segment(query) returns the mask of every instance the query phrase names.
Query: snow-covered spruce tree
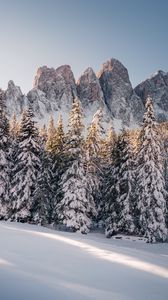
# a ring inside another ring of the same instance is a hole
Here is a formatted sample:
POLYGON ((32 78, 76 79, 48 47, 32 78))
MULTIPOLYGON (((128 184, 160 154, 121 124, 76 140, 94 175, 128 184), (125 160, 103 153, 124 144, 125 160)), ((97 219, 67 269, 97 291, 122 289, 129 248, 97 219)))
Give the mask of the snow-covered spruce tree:
POLYGON ((139 233, 147 238, 148 242, 164 242, 167 238, 167 230, 165 222, 166 208, 166 200, 165 181, 163 175, 163 159, 161 154, 162 150, 162 145, 157 125, 155 119, 153 107, 151 98, 148 97, 146 103, 146 108, 147 110, 144 116, 143 125, 140 136, 141 142, 140 148, 137 157, 137 191, 138 203, 137 203, 139 214, 139 233))
MULTIPOLYGON (((90 181, 90 190, 96 206, 97 212, 100 210, 101 202, 101 194, 102 174, 103 174, 102 170, 103 168, 101 163, 102 161, 101 157, 102 143, 102 137, 101 137, 103 129, 101 124, 102 122, 102 111, 100 108, 95 114, 91 123, 88 129, 85 145, 86 157, 86 163, 88 180, 90 181)), ((99 219, 99 214, 96 213, 97 216, 96 221, 98 222, 100 218, 99 219)))
POLYGON ((106 237, 110 237, 115 234, 119 232, 118 221, 118 216, 120 213, 120 206, 119 208, 118 203, 116 200, 118 196, 118 190, 117 186, 118 180, 119 171, 121 166, 121 146, 120 139, 121 141, 120 135, 114 140, 114 144, 111 155, 111 162, 110 162, 106 172, 106 176, 105 191, 104 190, 105 198, 105 229, 106 237))
POLYGON ((9 125, 10 135, 12 139, 13 137, 14 141, 17 137, 19 132, 19 126, 20 126, 18 121, 17 120, 16 113, 14 113, 10 121, 9 125))
POLYGON ((61 198, 62 192, 61 194, 60 185, 61 178, 66 169, 66 154, 65 147, 66 149, 65 136, 62 116, 63 115, 59 114, 57 125, 54 137, 53 146, 53 162, 52 171, 53 177, 52 181, 53 201, 53 213, 52 218, 54 223, 57 224, 58 222, 57 206, 61 198))
POLYGON ((69 120, 67 138, 67 153, 69 158, 68 167, 64 174, 62 176, 60 186, 63 196, 57 207, 59 220, 67 227, 74 231, 78 230, 83 233, 88 233, 91 223, 91 214, 94 213, 95 208, 92 206, 89 187, 89 183, 87 179, 85 167, 85 155, 83 147, 84 145, 84 139, 82 134, 84 127, 82 121, 82 114, 79 101, 75 99, 70 113, 69 120))
POLYGON ((56 128, 55 128, 53 116, 51 114, 49 121, 48 129, 47 132, 48 130, 46 145, 46 149, 48 152, 52 154, 53 150, 54 151, 53 147, 54 141, 54 137, 56 132, 56 128))
POLYGON ((117 139, 117 136, 113 127, 113 126, 112 122, 107 130, 107 134, 104 140, 104 142, 102 146, 101 152, 101 156, 103 159, 103 163, 105 166, 109 166, 113 161, 113 151, 115 143, 117 139))
POLYGON ((37 223, 45 224, 48 223, 52 223, 52 217, 54 206, 54 194, 52 185, 54 178, 52 170, 53 169, 54 159, 53 160, 54 154, 54 139, 56 132, 56 128, 55 128, 53 116, 51 115, 49 120, 48 129, 46 129, 45 125, 41 128, 39 132, 40 146, 40 153, 41 167, 38 176, 36 188, 35 193, 35 198, 36 208, 33 210, 37 212, 34 217, 37 223))
POLYGON ((33 210, 32 208, 33 221, 37 224, 45 225, 47 224, 51 224, 52 222, 52 216, 54 207, 53 204, 53 193, 51 183, 51 181, 53 177, 51 167, 52 169, 52 163, 50 157, 46 151, 45 148, 40 148, 40 160, 41 164, 40 169, 38 173, 33 200, 33 210))
MULTIPOLYGON (((56 207, 58 202, 60 189, 59 191, 59 183, 61 176, 65 170, 64 169, 64 154, 65 140, 65 136, 63 128, 63 123, 62 116, 60 113, 58 120, 57 128, 55 128, 53 117, 50 118, 46 143, 45 150, 45 154, 43 159, 45 166, 45 170, 46 174, 47 182, 45 182, 45 187, 46 189, 48 185, 48 218, 49 216, 48 222, 51 223, 56 223, 58 222, 57 213, 56 207), (44 162, 46 161, 47 163, 44 162)), ((42 184, 42 179, 41 181, 41 186, 42 184)))
MULTIPOLYGON (((14 167, 16 163, 18 152, 18 138, 20 127, 20 125, 18 121, 17 122, 16 114, 14 113, 9 123, 9 132, 11 145, 10 154, 10 183, 13 179, 13 173, 14 167)), ((12 201, 10 201, 8 209, 8 217, 9 219, 12 214, 12 210, 13 212, 12 205, 13 205, 12 201)), ((9 192, 9 198, 12 199, 11 191, 11 187, 10 185, 9 192)))
MULTIPOLYGON (((165 188, 168 193, 168 122, 164 122, 159 124, 158 123, 161 134, 161 138, 163 142, 164 146, 164 147, 162 155, 165 158, 164 163, 164 172, 165 184, 165 188)), ((166 219, 166 223, 168 229, 168 197, 166 197, 167 210, 166 219)))
POLYGON ((51 158, 51 153, 46 151, 47 134, 47 130, 45 124, 39 131, 40 156, 40 169, 38 173, 36 187, 35 186, 34 199, 33 216, 33 220, 36 224, 47 225, 45 224, 50 224, 52 222, 53 204, 53 196, 51 184, 52 178, 53 178, 52 173, 52 168, 53 162, 51 158))
MULTIPOLYGON (((133 152, 131 148, 131 144, 130 144, 128 131, 123 130, 119 137, 118 141, 119 155, 119 164, 116 184, 117 196, 115 200, 117 209, 116 215, 114 219, 116 229, 118 232, 127 233, 129 234, 134 232, 135 226, 134 227, 133 210, 133 195, 134 181, 133 158, 133 152)), ((107 236, 111 233, 107 231, 107 236)), ((111 211, 112 215, 115 212, 111 211)))
POLYGON ((107 131, 107 135, 101 145, 101 156, 103 172, 103 177, 101 187, 101 194, 103 195, 101 201, 99 209, 99 214, 104 226, 105 221, 107 217, 108 206, 109 200, 108 196, 109 186, 111 186, 113 182, 113 179, 111 175, 113 173, 114 161, 114 150, 116 146, 117 136, 115 132, 112 124, 111 123, 107 131))
POLYGON ((19 133, 20 127, 20 125, 18 121, 17 122, 16 114, 14 113, 11 120, 10 119, 9 127, 9 131, 11 143, 11 155, 10 153, 11 161, 11 169, 13 169, 13 167, 15 164, 16 157, 17 155, 18 145, 18 141, 17 141, 19 133))
POLYGON ((30 108, 24 112, 22 116, 18 138, 18 150, 16 160, 14 167, 12 171, 13 177, 11 184, 11 191, 13 207, 13 212, 10 219, 22 222, 32 222, 33 220, 34 199, 34 195, 37 179, 38 173, 40 168, 40 164, 39 153, 40 152, 39 145, 38 131, 33 120, 33 114, 30 108))
POLYGON ((0 219, 7 219, 8 215, 9 201, 9 196, 10 176, 10 147, 9 128, 9 123, 5 113, 5 107, 3 99, 3 95, 0 90, 0 219))
POLYGON ((47 140, 47 135, 48 137, 47 132, 47 130, 46 125, 42 125, 44 126, 41 128, 40 127, 39 134, 40 139, 41 143, 41 145, 44 149, 44 144, 45 144, 47 140))

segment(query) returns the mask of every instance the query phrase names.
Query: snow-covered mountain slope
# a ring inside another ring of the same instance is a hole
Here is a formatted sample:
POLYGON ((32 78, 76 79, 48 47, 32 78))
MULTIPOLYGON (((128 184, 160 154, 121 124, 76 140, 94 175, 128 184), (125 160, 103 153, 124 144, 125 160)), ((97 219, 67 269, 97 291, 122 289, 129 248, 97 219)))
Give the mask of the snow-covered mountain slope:
POLYGON ((105 239, 104 235, 92 233, 85 235, 55 231, 45 228, 30 225, 4 222, 0 222, 0 238, 1 242, 0 253, 0 299, 3 300, 53 300, 57 299, 62 300, 89 300, 93 299, 98 300, 140 300, 144 299, 159 300, 167 300, 168 288, 168 244, 148 244, 137 242, 131 242, 119 240, 111 240, 105 239))
POLYGON ((62 111, 65 122, 67 124, 68 113, 71 107, 74 98, 77 96, 81 102, 85 118, 85 124, 88 125, 97 109, 102 108, 104 124, 112 120, 116 129, 120 128, 124 125, 131 127, 137 126, 142 120, 144 112, 144 104, 148 95, 153 97, 156 114, 158 120, 168 120, 168 73, 159 70, 153 77, 143 82, 134 89, 133 88, 130 81, 128 71, 119 60, 113 58, 103 64, 97 76, 89 66, 76 82, 70 66, 66 65, 61 66, 56 69, 45 66, 39 68, 36 74, 33 88, 29 91, 27 95, 23 95, 20 88, 15 85, 13 81, 9 82, 7 90, 2 92, 6 103, 8 116, 11 116, 15 111, 18 116, 27 105, 31 105, 34 111, 36 118, 40 125, 47 122, 51 113, 57 118, 59 112, 62 111))

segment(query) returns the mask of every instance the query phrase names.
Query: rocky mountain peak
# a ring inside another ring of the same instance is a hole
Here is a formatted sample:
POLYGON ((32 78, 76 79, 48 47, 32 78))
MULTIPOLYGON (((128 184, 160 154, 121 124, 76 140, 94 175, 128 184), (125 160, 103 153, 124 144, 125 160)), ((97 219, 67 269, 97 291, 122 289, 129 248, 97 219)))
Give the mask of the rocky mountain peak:
POLYGON ((91 105, 93 107, 94 104, 95 109, 100 107, 100 106, 104 105, 104 99, 103 94, 98 78, 97 78, 95 73, 92 68, 91 69, 90 67, 86 69, 77 82, 77 92, 78 96, 81 101, 83 108, 86 108, 91 109, 91 105))
POLYGON ((153 100, 155 111, 156 117, 159 121, 163 121, 168 120, 168 74, 161 70, 160 70, 156 73, 150 78, 146 80, 141 83, 135 88, 135 92, 142 100, 145 105, 146 97, 151 96, 153 100))
POLYGON ((16 86, 13 80, 11 80, 8 82, 8 86, 6 91, 13 92, 15 96, 17 93, 17 96, 19 96, 23 95, 21 90, 19 86, 16 86))
POLYGON ((14 82, 11 79, 8 83, 8 86, 6 91, 5 92, 5 96, 7 112, 10 116, 12 115, 15 110, 16 115, 20 115, 22 111, 26 101, 25 97, 22 92, 19 86, 16 86, 14 82))
POLYGON ((73 80, 75 82, 74 76, 70 66, 68 65, 63 65, 59 67, 55 70, 57 74, 59 74, 64 77, 67 81, 69 80, 73 80))
POLYGON ((101 70, 98 73, 98 78, 101 78, 102 74, 106 73, 107 74, 112 75, 110 74, 114 74, 114 76, 120 78, 121 81, 122 79, 124 83, 129 83, 127 84, 131 85, 131 83, 129 79, 129 76, 128 71, 121 62, 114 58, 111 59, 107 61, 108 62, 103 63, 101 70))
MULTIPOLYGON (((88 67, 83 73, 80 78, 84 76, 87 77, 89 82, 92 82, 93 80, 93 79, 97 78, 95 73, 91 67, 88 67)), ((78 82, 80 79, 77 81, 78 82)))
MULTIPOLYGON (((65 110, 69 110, 72 104, 73 99, 76 95, 76 86, 74 76, 72 72, 71 67, 68 65, 63 65, 56 69, 52 68, 48 68, 47 66, 40 67, 37 71, 34 82, 34 88, 38 89, 44 93, 46 99, 50 101, 51 109, 51 110, 56 111, 60 109, 64 111, 65 110)), ((29 92, 28 96, 30 99, 31 95, 29 92)), ((33 98, 35 95, 34 90, 33 92, 33 98)))
POLYGON ((168 73, 165 72, 161 70, 160 70, 154 74, 150 79, 151 82, 153 82, 153 86, 157 89, 157 88, 161 88, 167 86, 168 86, 168 73))
POLYGON ((8 89, 15 89, 16 86, 15 85, 14 81, 12 80, 11 79, 8 83, 8 89))
POLYGON ((112 119, 115 128, 120 128, 124 125, 129 126, 134 126, 141 123, 145 109, 144 106, 147 96, 150 95, 153 99, 156 116, 159 121, 168 120, 168 73, 164 72, 160 70, 151 77, 146 80, 133 89, 130 81, 128 72, 121 62, 113 58, 103 64, 97 76, 91 67, 87 68, 76 83, 70 65, 62 65, 56 69, 45 66, 38 68, 35 78, 33 88, 26 96, 22 94, 20 87, 16 86, 13 80, 9 81, 8 86, 6 91, 1 91, 7 108, 7 112, 10 117, 15 111, 18 116, 27 105, 31 105, 35 114, 37 121, 41 124, 46 123, 51 113, 58 117, 60 110, 63 114, 64 120, 67 123, 69 110, 71 109, 73 100, 77 95, 81 102, 86 119, 86 124, 90 123, 95 112, 100 108, 102 109, 104 122, 107 123, 112 119))
POLYGON ((99 73, 98 71, 98 76, 99 80, 104 96, 105 102, 108 108, 111 113, 112 117, 118 119, 123 120, 124 125, 128 125, 130 122, 131 117, 130 114, 130 101, 133 91, 132 86, 130 82, 128 72, 126 68, 117 60, 112 58, 113 59, 109 60, 103 64, 101 69, 99 73))
POLYGON ((48 84, 50 85, 58 80, 59 75, 65 79, 67 81, 69 81, 70 80, 75 82, 75 80, 70 66, 68 65, 62 65, 56 69, 52 68, 48 68, 47 66, 43 66, 39 68, 38 69, 34 80, 34 84, 33 87, 43 90, 46 87, 44 86, 48 84))

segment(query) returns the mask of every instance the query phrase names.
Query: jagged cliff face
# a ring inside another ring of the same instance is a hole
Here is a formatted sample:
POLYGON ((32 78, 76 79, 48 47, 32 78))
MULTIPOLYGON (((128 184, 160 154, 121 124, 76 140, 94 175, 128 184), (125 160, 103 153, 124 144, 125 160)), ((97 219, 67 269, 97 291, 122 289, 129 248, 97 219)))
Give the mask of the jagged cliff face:
POLYGON ((79 99, 80 99, 84 114, 86 120, 87 118, 86 123, 88 126, 91 121, 93 116, 96 112, 97 110, 101 108, 103 113, 103 120, 106 124, 110 119, 110 115, 108 110, 105 104, 104 99, 103 91, 102 91, 99 80, 96 75, 92 69, 93 68, 87 68, 80 78, 79 79, 76 84, 77 86, 77 94, 79 99))
POLYGON ((9 81, 7 89, 4 93, 5 102, 7 111, 7 113, 10 117, 14 112, 15 111, 17 115, 21 114, 26 104, 26 98, 22 93, 20 87, 16 86, 12 80, 10 81, 9 81))
POLYGON ((99 81, 104 95, 105 103, 111 113, 112 118, 116 118, 117 119, 122 120, 124 126, 125 125, 130 126, 131 123, 137 123, 141 121, 144 109, 144 106, 140 98, 134 93, 129 77, 127 69, 116 59, 112 59, 103 64, 102 68, 98 74, 99 81))
POLYGON ((121 127, 124 125, 132 127, 139 124, 142 120, 145 109, 144 108, 145 100, 149 94, 153 99, 156 113, 158 120, 168 120, 168 73, 160 71, 151 78, 143 82, 133 89, 129 78, 127 69, 116 59, 111 59, 102 65, 100 72, 96 75, 91 68, 87 68, 76 83, 70 66, 66 65, 60 67, 56 69, 44 66, 39 68, 35 77, 33 90, 28 92, 27 96, 23 95, 20 88, 14 85, 13 81, 9 81, 8 87, 6 91, 2 91, 4 99, 6 103, 7 112, 10 117, 15 112, 19 116, 24 108, 31 105, 35 115, 40 124, 47 122, 51 113, 57 116, 60 110, 63 114, 64 121, 67 121, 69 111, 72 105, 73 100, 77 95, 81 103, 86 120, 86 125, 90 122, 93 115, 97 109, 102 108, 104 122, 108 123, 112 119, 115 127, 121 127))
POLYGON ((89 108, 93 106, 104 106, 104 96, 98 79, 92 68, 88 68, 82 75, 77 82, 77 92, 78 96, 81 101, 83 108, 89 108))
POLYGON ((34 85, 34 89, 44 92, 45 96, 49 101, 51 106, 51 110, 55 111, 60 109, 64 111, 65 110, 69 110, 71 107, 74 98, 77 94, 76 90, 76 86, 74 76, 69 65, 65 65, 56 69, 56 70, 52 68, 48 68, 45 66, 38 69, 37 74, 35 78, 34 85))
POLYGON ((143 82, 138 85, 135 89, 135 93, 141 98, 143 103, 145 104, 145 101, 148 95, 152 97, 154 105, 155 111, 156 116, 159 121, 163 121, 168 120, 168 73, 166 73, 162 71, 158 71, 155 75, 143 82))
MULTIPOLYGON (((123 115, 123 111, 127 113, 126 108, 129 100, 131 96, 132 90, 131 83, 130 83, 127 69, 118 61, 114 59, 112 59, 103 64, 102 68, 98 74, 98 76, 100 83, 104 96, 105 102, 107 106, 111 112, 114 117, 121 118, 123 115)), ((127 115, 128 119, 130 118, 127 115)))

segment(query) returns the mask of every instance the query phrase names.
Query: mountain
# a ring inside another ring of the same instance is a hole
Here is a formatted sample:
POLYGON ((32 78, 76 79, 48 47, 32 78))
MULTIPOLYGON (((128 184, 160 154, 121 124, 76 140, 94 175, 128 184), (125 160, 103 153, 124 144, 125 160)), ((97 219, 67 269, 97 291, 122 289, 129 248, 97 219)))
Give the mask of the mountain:
POLYGON ((112 58, 103 64, 97 75, 89 66, 76 82, 70 66, 66 65, 61 66, 56 69, 45 66, 39 68, 36 74, 33 87, 25 96, 19 87, 11 80, 8 84, 7 90, 1 92, 5 101, 7 109, 7 113, 10 117, 15 111, 18 117, 26 106, 31 106, 40 125, 48 121, 50 114, 52 114, 56 117, 61 110, 66 124, 68 117, 68 113, 72 105, 73 99, 77 96, 81 102, 85 118, 86 124, 89 124, 94 113, 100 108, 103 110, 103 119, 106 124, 113 120, 114 127, 117 129, 123 126, 134 127, 141 123, 143 115, 145 110, 144 106, 146 98, 149 94, 153 99, 157 118, 160 121, 168 120, 168 74, 160 70, 150 78, 141 83, 134 89, 130 81, 128 71, 117 59, 112 58))
POLYGON ((104 98, 105 103, 107 107, 111 114, 111 117, 115 119, 122 120, 123 125, 129 126, 133 124, 137 123, 142 120, 142 116, 144 111, 144 106, 141 99, 136 95, 132 87, 127 70, 117 59, 112 59, 104 63, 98 75, 99 81, 103 92, 104 98))
POLYGON ((154 107, 156 115, 158 121, 164 121, 168 120, 168 73, 166 73, 162 71, 158 71, 157 73, 153 75, 150 79, 148 79, 141 83, 136 87, 134 91, 135 91, 136 95, 142 99, 143 104, 145 104, 145 101, 148 95, 152 97, 154 105, 154 107))
POLYGON ((77 94, 76 89, 75 79, 70 67, 71 66, 65 65, 56 69, 56 70, 52 68, 47 68, 46 66, 39 68, 35 77, 34 84, 34 89, 42 91, 45 95, 46 99, 49 100, 51 107, 51 111, 61 109, 69 110, 71 107, 74 98, 77 94))
POLYGON ((8 84, 7 90, 5 91, 3 91, 3 97, 5 101, 7 113, 10 117, 15 111, 17 115, 20 115, 22 112, 27 103, 27 99, 25 95, 22 94, 20 87, 16 86, 12 80, 10 80, 8 84))
POLYGON ((96 108, 103 107, 104 107, 104 97, 100 84, 99 80, 94 72, 92 68, 88 67, 85 71, 81 76, 77 82, 77 94, 81 102, 83 108, 88 110, 92 109, 92 107, 96 106, 96 108))

